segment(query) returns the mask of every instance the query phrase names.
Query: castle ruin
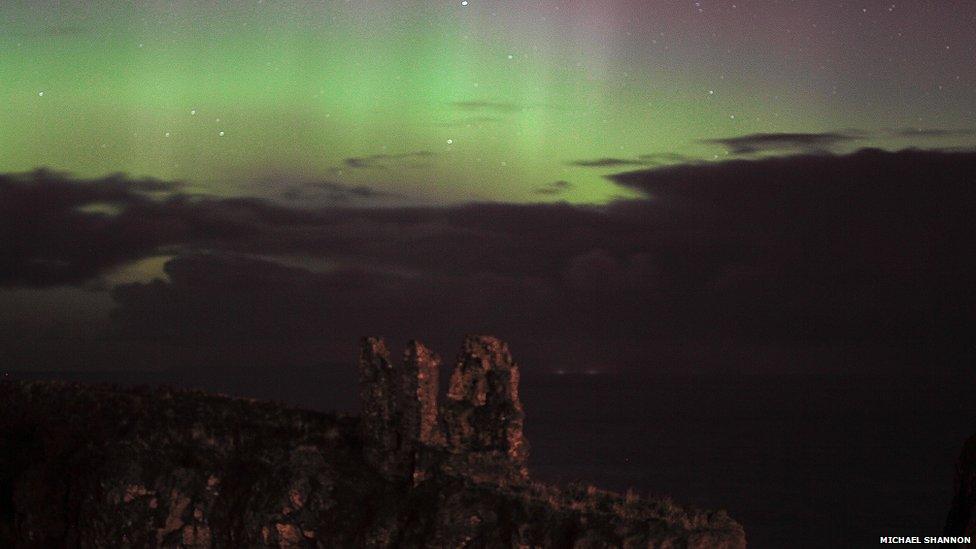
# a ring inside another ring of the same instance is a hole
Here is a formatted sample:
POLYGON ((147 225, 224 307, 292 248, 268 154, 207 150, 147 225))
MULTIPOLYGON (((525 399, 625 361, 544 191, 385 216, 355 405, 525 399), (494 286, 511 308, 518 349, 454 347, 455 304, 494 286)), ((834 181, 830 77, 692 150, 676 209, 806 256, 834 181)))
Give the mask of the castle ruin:
POLYGON ((505 343, 491 336, 467 336, 457 358, 445 402, 438 407, 438 391, 440 358, 417 341, 408 342, 401 365, 394 365, 384 341, 374 337, 364 338, 360 358, 360 393, 362 404, 361 428, 364 460, 387 478, 418 482, 426 476, 426 468, 439 455, 446 467, 483 479, 526 478, 528 447, 522 431, 523 413, 518 391, 519 371, 505 343))

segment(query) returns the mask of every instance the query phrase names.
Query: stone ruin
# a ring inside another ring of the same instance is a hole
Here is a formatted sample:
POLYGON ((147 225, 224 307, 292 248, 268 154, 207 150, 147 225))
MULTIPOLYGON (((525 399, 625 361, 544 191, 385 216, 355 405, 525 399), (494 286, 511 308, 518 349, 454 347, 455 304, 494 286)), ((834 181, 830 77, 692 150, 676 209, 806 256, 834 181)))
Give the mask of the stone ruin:
POLYGON ((401 364, 395 365, 383 340, 375 337, 363 338, 360 360, 360 394, 362 406, 361 428, 364 460, 389 479, 420 482, 437 463, 450 470, 476 479, 497 481, 527 477, 528 446, 523 434, 523 412, 518 392, 519 370, 505 343, 491 336, 468 336, 458 356, 450 382, 446 402, 438 406, 440 357, 415 340, 408 342, 401 364))

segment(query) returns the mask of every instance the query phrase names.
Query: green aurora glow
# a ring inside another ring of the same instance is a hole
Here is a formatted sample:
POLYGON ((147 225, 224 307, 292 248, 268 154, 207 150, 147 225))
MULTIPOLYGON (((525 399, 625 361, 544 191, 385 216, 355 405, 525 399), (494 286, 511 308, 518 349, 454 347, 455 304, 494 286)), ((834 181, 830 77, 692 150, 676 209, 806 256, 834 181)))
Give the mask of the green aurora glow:
MULTIPOLYGON (((627 193, 604 179, 604 174, 642 167, 641 163, 594 168, 572 165, 575 161, 604 158, 633 159, 652 153, 707 160, 726 157, 727 151, 701 140, 760 132, 827 132, 841 128, 964 127, 974 125, 971 90, 923 104, 911 88, 892 87, 888 79, 899 75, 866 74, 842 43, 823 51, 769 40, 772 29, 760 24, 736 37, 729 22, 736 12, 723 3, 704 15, 673 1, 650 7, 634 2, 501 3, 472 1, 466 6, 451 2, 180 2, 4 3, 0 15, 0 171, 26 171, 42 165, 88 177, 114 172, 186 181, 199 190, 216 194, 276 196, 287 184, 317 181, 369 186, 430 202, 474 200, 602 202, 627 193), (568 191, 552 197, 535 190, 560 180, 569 182, 568 191), (357 168, 343 159, 386 155, 357 168), (811 72, 815 58, 838 68, 811 72)), ((933 69, 962 90, 974 77, 956 71, 972 58, 971 44, 933 69)), ((906 142, 873 138, 856 142, 857 146, 904 146, 906 142)), ((962 135, 938 145, 972 145, 972 136, 962 135)))

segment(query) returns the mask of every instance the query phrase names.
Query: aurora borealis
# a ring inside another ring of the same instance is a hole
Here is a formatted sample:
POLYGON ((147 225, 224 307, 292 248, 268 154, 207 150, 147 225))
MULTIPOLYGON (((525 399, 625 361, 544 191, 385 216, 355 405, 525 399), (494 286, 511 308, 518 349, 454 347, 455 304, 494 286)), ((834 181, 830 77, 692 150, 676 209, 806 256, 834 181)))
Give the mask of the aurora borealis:
POLYGON ((972 372, 976 323, 976 4, 973 0, 325 0, 0 0, 0 384, 11 378, 169 384, 334 411, 355 394, 357 341, 368 335, 450 350, 468 334, 491 334, 507 342, 522 365, 525 408, 535 426, 532 466, 562 479, 588 478, 729 512, 745 525, 750 547, 862 547, 885 535, 935 535, 944 525, 953 463, 973 424, 972 372))
MULTIPOLYGON (((601 202, 633 193, 603 178, 621 170, 689 160, 723 160, 735 151, 714 141, 748 134, 857 132, 857 138, 837 145, 839 151, 863 147, 962 146, 973 144, 976 37, 976 12, 967 2, 692 2, 598 1, 279 2, 255 0, 246 2, 3 2, 0 18, 0 173, 47 167, 90 178, 116 172, 186 182, 198 192, 223 196, 252 195, 280 198, 291 187, 319 183, 368 188, 413 201, 441 203, 475 200, 601 202)), ((303 194, 300 200, 314 203, 326 195, 303 194)))

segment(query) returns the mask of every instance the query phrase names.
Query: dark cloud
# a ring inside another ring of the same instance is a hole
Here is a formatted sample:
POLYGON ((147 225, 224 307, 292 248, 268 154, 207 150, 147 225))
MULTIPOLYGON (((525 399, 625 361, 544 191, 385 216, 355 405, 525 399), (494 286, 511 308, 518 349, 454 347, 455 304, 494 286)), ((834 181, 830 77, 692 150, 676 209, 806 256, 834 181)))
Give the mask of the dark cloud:
POLYGON ((728 148, 732 154, 750 154, 773 151, 802 152, 828 150, 841 143, 863 138, 863 134, 856 132, 839 133, 835 132, 827 132, 823 133, 758 133, 734 137, 703 140, 702 143, 722 146, 728 148))
POLYGON ((698 159, 685 155, 677 153, 650 153, 648 154, 643 154, 638 156, 638 159, 649 164, 666 163, 675 163, 679 162, 684 163, 695 163, 698 159))
MULTIPOLYGON (((703 318, 720 310, 728 314, 724 332, 764 333, 775 339, 838 341, 882 340, 909 344, 951 334, 958 337, 962 326, 972 326, 972 314, 962 312, 972 305, 973 294, 959 283, 976 270, 976 263, 965 251, 976 236, 966 220, 976 208, 976 189, 966 182, 976 175, 976 154, 906 151, 898 153, 866 150, 847 156, 814 155, 669 168, 614 176, 615 182, 647 192, 662 207, 685 221, 676 241, 685 241, 688 253, 699 256, 686 267, 689 278, 708 271, 714 275, 697 290, 711 297, 688 307, 703 318)), ((675 257, 677 266, 689 260, 675 257)))
MULTIPOLYGON (((178 347, 204 341, 212 347, 224 349, 257 345, 273 348, 279 360, 312 362, 348 356, 363 333, 380 333, 403 340, 412 332, 447 347, 466 330, 498 330, 512 312, 496 308, 499 303, 507 303, 512 295, 521 295, 525 305, 543 307, 543 298, 555 299, 545 285, 528 278, 485 273, 461 276, 435 272, 411 276, 353 265, 322 272, 239 255, 221 254, 187 255, 175 259, 166 264, 167 281, 117 286, 112 295, 119 305, 114 314, 122 337, 178 347), (325 348, 318 356, 308 350, 325 348)), ((512 327, 525 326, 517 318, 512 327)))
POLYGON ((637 158, 638 159, 620 158, 606 157, 602 158, 587 160, 580 160, 572 162, 571 165, 583 167, 613 167, 636 166, 648 165, 654 163, 648 160, 637 158))
POLYGON ((738 155, 749 155, 767 152, 805 153, 829 151, 839 145, 873 136, 900 138, 918 138, 931 139, 964 137, 976 135, 973 129, 919 128, 900 128, 871 133, 855 130, 840 132, 808 133, 758 133, 734 137, 703 140, 702 143, 722 146, 728 149, 730 153, 738 155))
POLYGON ((650 196, 594 208, 564 204, 473 204, 447 207, 294 209, 255 199, 192 198, 176 195, 156 201, 141 195, 144 184, 119 180, 88 182, 4 177, 0 182, 0 226, 3 232, 0 280, 6 286, 81 284, 125 263, 167 253, 166 279, 116 286, 115 335, 98 340, 99 349, 124 342, 157 349, 152 356, 207 366, 279 359, 299 364, 352 357, 357 336, 377 332, 398 340, 421 336, 442 349, 451 349, 464 332, 485 331, 510 339, 526 365, 583 369, 708 367, 741 370, 802 367, 845 371, 971 364, 971 333, 976 326, 974 232, 976 153, 863 151, 841 156, 822 154, 678 166, 618 174, 611 179, 650 196), (78 214, 77 206, 106 200, 122 206, 117 215, 78 214), (775 366, 762 363, 769 356, 779 357, 775 366))
POLYGON ((330 193, 335 197, 347 198, 347 197, 370 198, 403 196, 398 194, 377 190, 365 185, 356 185, 352 186, 330 181, 323 181, 321 182, 311 183, 310 186, 330 193))
POLYGON ((563 180, 559 180, 537 188, 533 191, 537 194, 548 195, 555 195, 562 194, 574 187, 570 182, 563 180))
POLYGON ((402 194, 384 191, 365 185, 349 185, 333 181, 312 181, 288 185, 281 195, 287 201, 314 201, 320 205, 322 201, 340 203, 347 203, 351 201, 399 198, 404 198, 402 194))
POLYGON ((651 153, 639 155, 635 158, 622 158, 608 157, 593 159, 588 159, 573 161, 570 165, 582 167, 611 168, 619 168, 631 166, 654 166, 666 163, 694 163, 698 160, 685 155, 675 153, 651 153))
POLYGON ((344 164, 346 168, 361 169, 387 169, 393 164, 400 165, 405 161, 430 158, 435 154, 429 151, 415 151, 398 154, 381 154, 359 157, 352 157, 344 159, 344 164))
MULTIPOLYGON (((0 264, 0 286, 14 285, 35 286, 80 283, 97 275, 107 268, 138 258, 167 243, 179 243, 182 227, 165 225, 166 211, 159 202, 158 195, 176 193, 181 185, 151 179, 133 180, 121 175, 79 181, 57 172, 39 170, 31 173, 0 175, 0 264), (160 215, 144 216, 146 211, 155 211, 160 215)), ((190 201, 185 195, 179 200, 190 201)))
POLYGON ((895 137, 907 137, 914 138, 918 137, 925 138, 942 138, 965 137, 976 135, 976 129, 955 129, 933 128, 902 128, 887 131, 889 135, 895 137))

